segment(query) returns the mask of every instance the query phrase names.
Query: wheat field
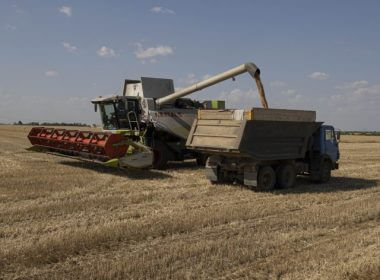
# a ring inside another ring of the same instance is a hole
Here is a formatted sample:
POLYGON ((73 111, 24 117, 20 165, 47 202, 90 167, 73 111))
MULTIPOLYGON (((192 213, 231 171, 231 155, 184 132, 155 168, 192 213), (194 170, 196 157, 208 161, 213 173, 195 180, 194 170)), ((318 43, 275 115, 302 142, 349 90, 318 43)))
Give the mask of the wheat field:
POLYGON ((167 171, 148 171, 118 170, 90 163, 25 150, 30 146, 26 136, 31 127, 0 125, 0 279, 293 279, 380 279, 380 137, 362 136, 343 136, 340 146, 341 154, 340 169, 333 172, 333 179, 327 184, 313 185, 305 178, 299 178, 296 187, 267 193, 253 191, 237 185, 212 185, 206 180, 202 169, 197 167, 194 162, 173 163, 167 171))

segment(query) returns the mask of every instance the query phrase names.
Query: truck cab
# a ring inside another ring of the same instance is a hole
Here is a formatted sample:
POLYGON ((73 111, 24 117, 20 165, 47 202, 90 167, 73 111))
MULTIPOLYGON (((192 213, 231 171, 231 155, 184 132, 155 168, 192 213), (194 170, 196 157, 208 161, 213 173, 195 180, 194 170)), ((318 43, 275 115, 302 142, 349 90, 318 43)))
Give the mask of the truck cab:
POLYGON ((336 132, 333 126, 329 125, 322 125, 314 135, 314 151, 318 152, 319 156, 331 161, 332 169, 338 169, 338 161, 340 156, 339 149, 339 142, 340 136, 339 132, 336 132))
POLYGON ((339 159, 339 151, 338 142, 339 140, 333 126, 327 125, 323 125, 325 126, 322 126, 323 133, 322 133, 321 137, 323 137, 323 143, 322 147, 323 149, 323 153, 329 156, 330 157, 332 162, 335 163, 337 169, 337 163, 339 159))
POLYGON ((319 129, 314 133, 313 138, 313 144, 312 148, 313 154, 310 161, 310 167, 309 171, 310 175, 312 181, 319 182, 326 182, 330 179, 331 175, 331 170, 338 169, 340 164, 338 163, 340 156, 339 149, 339 145, 340 133, 335 131, 334 127, 330 125, 321 125, 319 129))

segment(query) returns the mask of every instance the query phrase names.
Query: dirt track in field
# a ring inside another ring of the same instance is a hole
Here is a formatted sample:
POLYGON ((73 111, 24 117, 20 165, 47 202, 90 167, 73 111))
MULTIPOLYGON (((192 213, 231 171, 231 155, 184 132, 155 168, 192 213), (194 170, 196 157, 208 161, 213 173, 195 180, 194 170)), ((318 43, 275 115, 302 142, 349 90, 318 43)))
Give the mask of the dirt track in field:
POLYGON ((246 188, 231 185, 213 186, 205 178, 202 170, 192 162, 172 165, 168 171, 122 171, 70 159, 25 150, 29 145, 26 136, 30 127, 0 125, 0 279, 189 279, 208 278, 231 279, 380 279, 380 137, 362 136, 343 136, 341 145, 341 169, 333 172, 333 178, 328 184, 318 185, 312 184, 305 178, 299 178, 296 187, 269 193, 254 192, 246 188))

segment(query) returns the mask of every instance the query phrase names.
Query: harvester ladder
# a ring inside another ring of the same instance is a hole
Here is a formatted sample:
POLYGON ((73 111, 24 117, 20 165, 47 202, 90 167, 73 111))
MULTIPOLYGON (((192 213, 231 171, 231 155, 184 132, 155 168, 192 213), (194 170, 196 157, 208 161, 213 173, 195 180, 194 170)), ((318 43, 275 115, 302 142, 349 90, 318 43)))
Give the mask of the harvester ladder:
POLYGON ((131 111, 129 112, 128 112, 127 116, 130 128, 132 129, 134 128, 138 130, 140 130, 139 123, 137 116, 135 111, 131 111), (132 125, 133 123, 134 125, 134 126, 132 125), (132 119, 131 117, 132 115, 132 119))

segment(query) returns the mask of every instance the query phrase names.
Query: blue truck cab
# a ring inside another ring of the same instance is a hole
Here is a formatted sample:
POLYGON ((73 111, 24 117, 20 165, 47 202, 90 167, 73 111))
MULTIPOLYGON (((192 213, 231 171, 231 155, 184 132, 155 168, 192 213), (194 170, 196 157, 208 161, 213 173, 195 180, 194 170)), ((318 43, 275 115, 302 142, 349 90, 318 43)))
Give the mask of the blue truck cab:
POLYGON ((326 182, 330 179, 331 175, 331 170, 338 169, 340 164, 338 163, 340 156, 339 149, 339 145, 340 135, 339 131, 335 131, 334 127, 330 125, 321 125, 319 129, 315 133, 313 136, 313 156, 310 165, 310 174, 313 181, 326 182))

